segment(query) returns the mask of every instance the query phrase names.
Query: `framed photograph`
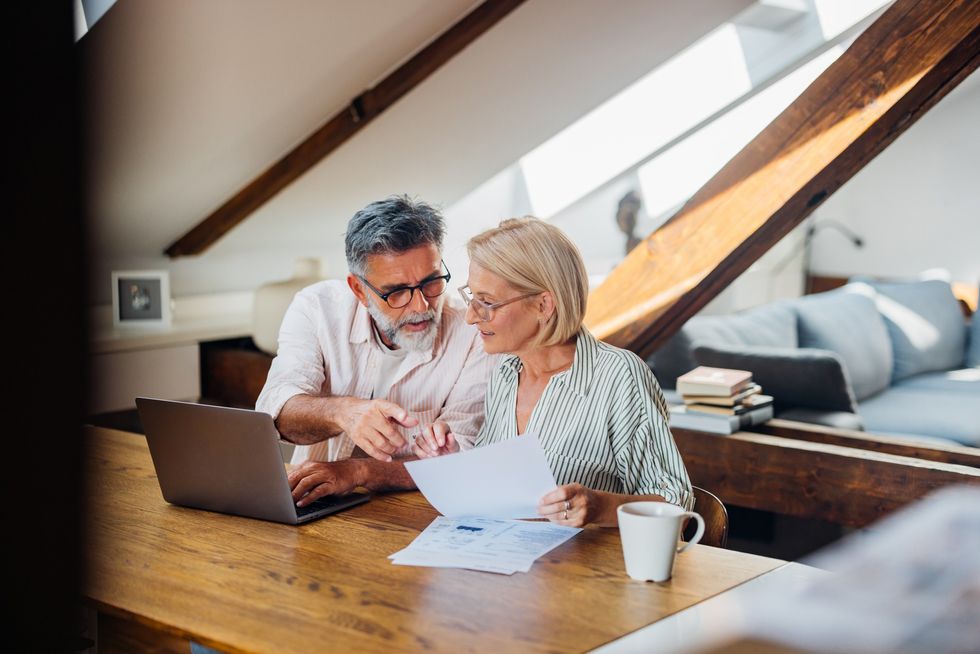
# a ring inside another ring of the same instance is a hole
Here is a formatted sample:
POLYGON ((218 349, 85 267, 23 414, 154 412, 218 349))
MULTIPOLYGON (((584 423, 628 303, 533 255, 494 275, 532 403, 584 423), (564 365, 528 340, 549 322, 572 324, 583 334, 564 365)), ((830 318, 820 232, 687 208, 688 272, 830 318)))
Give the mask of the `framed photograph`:
POLYGON ((169 273, 164 270, 147 270, 143 271, 113 271, 112 276, 113 323, 115 327, 168 327, 171 323, 169 273))

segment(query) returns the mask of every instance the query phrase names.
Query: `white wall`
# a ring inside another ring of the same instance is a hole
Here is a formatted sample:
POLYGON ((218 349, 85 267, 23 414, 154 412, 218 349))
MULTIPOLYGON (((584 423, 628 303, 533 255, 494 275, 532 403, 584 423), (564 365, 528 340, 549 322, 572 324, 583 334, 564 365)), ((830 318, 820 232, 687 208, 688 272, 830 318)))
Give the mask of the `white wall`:
POLYGON ((844 276, 859 274, 887 277, 907 277, 936 267, 948 269, 953 280, 977 285, 980 281, 980 75, 974 74, 962 83, 828 200, 814 214, 815 220, 832 219, 847 225, 865 240, 865 247, 856 249, 834 230, 824 230, 815 235, 811 252, 810 269, 817 275, 844 276))
POLYGON ((527 215, 531 212, 527 190, 519 166, 513 165, 499 173, 455 204, 445 209, 444 214, 448 226, 444 246, 444 260, 454 276, 452 288, 464 285, 467 281, 469 260, 464 246, 470 238, 487 229, 497 226, 502 219, 527 215))
MULTIPOLYGON (((415 194, 448 208, 538 144, 746 6, 752 0, 619 0, 614 6, 591 0, 529 0, 341 147, 265 205, 202 256, 171 261, 162 256, 163 249, 230 196, 273 159, 269 151, 284 152, 312 128, 296 126, 336 111, 317 91, 344 73, 343 61, 325 71, 319 63, 331 60, 330 42, 317 28, 295 29, 334 8, 340 18, 353 12, 350 4, 335 0, 324 3, 296 3, 288 13, 273 9, 273 19, 249 21, 250 33, 261 34, 262 66, 255 72, 236 55, 245 47, 237 23, 207 3, 178 3, 173 10, 158 9, 167 20, 125 22, 142 7, 171 7, 171 3, 118 3, 81 42, 115 33, 114 47, 87 72, 96 81, 93 107, 107 111, 93 130, 93 256, 89 277, 94 301, 109 301, 109 272, 115 268, 169 268, 175 296, 252 289, 271 279, 287 277, 296 256, 323 257, 330 266, 342 262, 340 238, 349 215, 368 202, 395 193, 415 194), (213 107, 203 101, 210 90, 216 99, 213 107), (268 109, 267 97, 276 97, 275 112, 268 109), (272 48, 286 34, 288 47, 272 48), (297 107, 297 121, 291 122, 289 106, 297 107), (221 129, 230 120, 241 129, 221 129), (200 102, 187 106, 190 93, 200 102), (167 66, 182 61, 178 71, 167 66)), ((469 2, 458 2, 445 12, 453 16, 469 2)), ((354 34, 352 47, 371 49, 371 42, 360 43, 354 34)), ((375 32, 399 34, 396 25, 375 32)))

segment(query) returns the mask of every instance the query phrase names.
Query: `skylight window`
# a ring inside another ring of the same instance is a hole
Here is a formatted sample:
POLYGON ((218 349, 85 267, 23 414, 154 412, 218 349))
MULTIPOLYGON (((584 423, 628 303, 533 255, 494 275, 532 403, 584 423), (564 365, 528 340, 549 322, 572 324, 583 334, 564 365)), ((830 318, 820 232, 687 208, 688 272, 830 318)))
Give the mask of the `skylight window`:
POLYGON ((655 217, 677 207, 692 195, 791 103, 832 63, 843 53, 844 47, 835 46, 686 139, 638 168, 641 189, 648 214, 655 217))
POLYGON ((109 9, 117 0, 74 0, 75 12, 75 40, 76 42, 84 36, 87 32, 109 9))
MULTIPOLYGON (((876 11, 889 4, 889 0, 809 0, 801 4, 779 0, 764 7, 754 6, 730 23, 721 26, 519 160, 534 214, 546 219, 555 216, 620 174, 641 165, 646 169, 644 191, 647 212, 652 215, 677 204, 677 198, 689 196, 777 114, 794 98, 772 87, 729 112, 734 116, 721 115, 728 107, 737 105, 757 87, 767 83, 811 50, 840 36, 876 11), (776 20, 776 26, 762 27, 756 24, 781 7, 788 18, 776 20), (664 169, 643 160, 651 157, 667 162, 664 169), (653 170, 670 182, 652 182, 653 170), (685 145, 671 146, 672 142, 685 137, 685 145), (669 168, 679 161, 686 162, 680 169, 669 168), (670 146, 671 156, 657 152, 670 146), (645 192, 657 188, 656 197, 645 192)), ((795 88, 800 93, 810 81, 802 83, 821 61, 825 68, 842 50, 834 47, 835 56, 825 53, 776 85, 781 89, 795 88)))
POLYGON ((845 1, 837 0, 812 0, 825 40, 833 39, 858 22, 888 4, 892 0, 849 0, 845 1))
POLYGON ((528 154, 520 160, 535 216, 550 217, 605 181, 638 162, 690 128, 748 92, 752 86, 736 27, 726 24, 703 38, 583 118, 528 154))

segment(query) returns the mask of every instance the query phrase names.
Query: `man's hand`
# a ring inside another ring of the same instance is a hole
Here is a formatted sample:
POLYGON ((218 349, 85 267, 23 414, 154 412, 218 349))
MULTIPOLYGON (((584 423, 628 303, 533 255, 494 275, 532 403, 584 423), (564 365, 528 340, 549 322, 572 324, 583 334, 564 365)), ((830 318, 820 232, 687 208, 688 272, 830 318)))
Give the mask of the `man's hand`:
POLYGON ((365 400, 350 398, 342 416, 338 416, 338 421, 346 434, 369 456, 382 461, 391 461, 394 453, 407 443, 396 426, 411 427, 418 425, 418 419, 397 404, 384 400, 365 400))
POLYGON ((440 420, 426 427, 416 438, 413 444, 413 453, 420 458, 429 458, 457 452, 460 448, 448 424, 440 420))
POLYGON ((307 461, 291 470, 288 474, 288 479, 293 499, 299 507, 305 506, 321 497, 329 495, 344 495, 349 493, 366 482, 360 478, 361 469, 357 460, 348 459, 334 462, 323 462, 307 461))

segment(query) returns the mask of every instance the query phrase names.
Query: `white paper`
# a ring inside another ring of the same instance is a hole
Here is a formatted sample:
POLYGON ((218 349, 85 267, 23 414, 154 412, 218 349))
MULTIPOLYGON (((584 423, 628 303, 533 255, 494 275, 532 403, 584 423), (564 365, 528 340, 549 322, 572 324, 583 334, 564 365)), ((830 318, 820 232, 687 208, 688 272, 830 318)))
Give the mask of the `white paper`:
POLYGON ((510 561, 498 561, 479 556, 453 555, 432 552, 407 550, 402 555, 392 559, 392 564, 423 567, 460 568, 509 575, 519 572, 525 572, 530 569, 530 565, 525 565, 523 561, 518 564, 510 561))
POLYGON ((505 519, 538 517, 537 505, 542 496, 556 488, 556 483, 536 435, 526 435, 491 445, 440 457, 407 462, 405 466, 418 488, 434 508, 447 517, 478 516, 505 519))
POLYGON ((437 517, 408 547, 389 556, 395 564, 435 567, 459 567, 508 574, 519 571, 527 572, 536 559, 580 532, 581 529, 557 525, 547 522, 527 522, 476 517, 451 518, 437 517))

